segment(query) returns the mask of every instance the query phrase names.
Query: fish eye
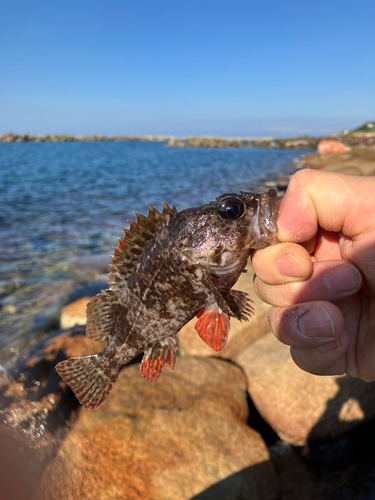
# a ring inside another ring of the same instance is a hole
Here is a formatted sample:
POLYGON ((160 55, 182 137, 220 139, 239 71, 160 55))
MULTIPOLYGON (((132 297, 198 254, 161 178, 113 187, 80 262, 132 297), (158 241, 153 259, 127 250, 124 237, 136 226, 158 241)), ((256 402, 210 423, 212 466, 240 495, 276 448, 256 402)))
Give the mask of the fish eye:
POLYGON ((238 198, 230 197, 226 197, 221 199, 218 205, 218 213, 222 218, 230 220, 234 220, 240 218, 245 212, 245 206, 243 202, 238 198))

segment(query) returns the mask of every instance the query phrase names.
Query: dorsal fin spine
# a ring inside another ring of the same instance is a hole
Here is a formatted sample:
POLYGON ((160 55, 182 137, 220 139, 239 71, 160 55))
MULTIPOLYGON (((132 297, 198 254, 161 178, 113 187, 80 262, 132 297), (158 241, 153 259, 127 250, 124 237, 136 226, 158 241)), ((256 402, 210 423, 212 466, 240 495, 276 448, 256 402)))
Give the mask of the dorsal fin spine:
POLYGON ((155 232, 157 230, 157 226, 150 220, 148 216, 145 216, 141 214, 135 213, 135 216, 136 214, 138 224, 143 226, 145 223, 150 224, 153 226, 155 232))
POLYGON ((158 212, 155 208, 149 205, 147 205, 147 207, 149 211, 148 218, 155 222, 158 227, 159 227, 161 223, 165 223, 167 220, 162 213, 158 212))
POLYGON ((160 212, 157 212, 159 211, 150 205, 147 205, 148 211, 149 209, 149 214, 151 213, 161 215, 160 212))
POLYGON ((141 256, 151 240, 156 236, 162 227, 164 227, 169 220, 177 211, 174 204, 172 210, 167 204, 163 203, 163 213, 158 212, 154 207, 147 205, 149 213, 147 217, 136 212, 137 222, 129 221, 129 229, 124 229, 124 238, 119 240, 119 245, 114 250, 114 254, 112 258, 111 270, 109 280, 112 289, 118 289, 121 285, 121 280, 127 280, 128 276, 132 273, 141 256))
POLYGON ((163 207, 163 215, 168 217, 168 220, 174 213, 178 213, 177 212, 175 205, 173 203, 172 210, 166 203, 162 203, 163 207))
POLYGON ((129 225, 131 229, 135 228, 143 234, 147 238, 151 239, 151 238, 155 235, 151 232, 145 227, 132 221, 128 220, 129 225))

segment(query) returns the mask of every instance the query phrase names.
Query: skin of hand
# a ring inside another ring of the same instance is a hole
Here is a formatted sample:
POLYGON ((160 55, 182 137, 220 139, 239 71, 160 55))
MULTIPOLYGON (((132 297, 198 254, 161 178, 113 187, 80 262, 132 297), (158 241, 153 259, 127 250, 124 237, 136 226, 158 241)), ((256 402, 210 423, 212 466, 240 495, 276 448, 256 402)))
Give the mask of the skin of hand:
POLYGON ((282 342, 290 346, 292 358, 301 369, 316 375, 338 375, 345 374, 367 381, 375 381, 375 177, 364 177, 307 169, 298 171, 292 178, 280 207, 277 221, 279 244, 254 252, 252 260, 255 273, 254 288, 260 298, 272 305, 269 316, 270 325, 276 337, 282 342))

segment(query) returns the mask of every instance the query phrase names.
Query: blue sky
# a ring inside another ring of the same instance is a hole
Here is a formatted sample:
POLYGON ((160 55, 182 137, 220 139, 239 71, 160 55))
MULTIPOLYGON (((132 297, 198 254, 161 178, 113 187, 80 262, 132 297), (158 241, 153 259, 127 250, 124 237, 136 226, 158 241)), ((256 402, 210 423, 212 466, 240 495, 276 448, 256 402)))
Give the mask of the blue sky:
POLYGON ((145 134, 251 136, 288 136, 307 133, 313 135, 335 132, 375 119, 375 0, 280 1, 160 0, 104 1, 68 0, 0 0, 0 134, 10 130, 17 133, 128 134, 145 134))

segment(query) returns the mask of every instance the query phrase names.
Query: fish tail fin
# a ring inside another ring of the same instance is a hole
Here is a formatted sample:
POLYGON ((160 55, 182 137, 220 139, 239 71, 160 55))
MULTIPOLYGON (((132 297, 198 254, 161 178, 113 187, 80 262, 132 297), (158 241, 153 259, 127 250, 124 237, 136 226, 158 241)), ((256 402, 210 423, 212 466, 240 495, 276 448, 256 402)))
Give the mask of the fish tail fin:
POLYGON ((112 390, 119 374, 119 370, 115 372, 107 373, 100 367, 100 359, 97 354, 91 356, 71 358, 61 362, 56 365, 56 369, 58 373, 71 388, 79 401, 82 405, 89 409, 97 408, 103 404, 112 390))

